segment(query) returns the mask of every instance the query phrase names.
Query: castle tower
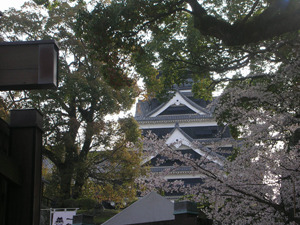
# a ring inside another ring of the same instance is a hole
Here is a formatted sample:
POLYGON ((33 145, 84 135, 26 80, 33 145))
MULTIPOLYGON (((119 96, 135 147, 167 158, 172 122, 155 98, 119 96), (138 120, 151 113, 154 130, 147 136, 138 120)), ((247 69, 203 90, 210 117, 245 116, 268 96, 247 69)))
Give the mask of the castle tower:
MULTIPOLYGON (((180 145, 176 146, 176 150, 190 154, 196 159, 202 157, 213 158, 214 163, 220 164, 222 167, 222 160, 227 156, 223 153, 213 152, 210 148, 211 144, 223 138, 229 138, 230 136, 228 129, 218 126, 213 116, 213 108, 209 107, 209 101, 194 98, 191 89, 192 85, 186 85, 177 87, 172 96, 165 102, 160 102, 156 99, 152 99, 149 101, 138 101, 136 108, 136 113, 135 118, 139 124, 140 128, 144 134, 150 131, 155 134, 160 138, 168 135, 166 143, 169 144, 180 141, 180 145), (200 143, 201 146, 194 146, 195 142, 200 143)), ((180 179, 186 184, 194 185, 203 182, 203 175, 192 173, 189 168, 184 166, 167 175, 166 179, 171 181, 180 179)), ((150 163, 152 172, 160 172, 165 169, 172 167, 173 162, 170 161, 158 166, 155 162, 159 156, 153 156, 150 163)), ((175 194, 175 196, 169 196, 169 198, 177 198, 181 196, 175 194)), ((225 145, 223 149, 227 148, 225 145)))

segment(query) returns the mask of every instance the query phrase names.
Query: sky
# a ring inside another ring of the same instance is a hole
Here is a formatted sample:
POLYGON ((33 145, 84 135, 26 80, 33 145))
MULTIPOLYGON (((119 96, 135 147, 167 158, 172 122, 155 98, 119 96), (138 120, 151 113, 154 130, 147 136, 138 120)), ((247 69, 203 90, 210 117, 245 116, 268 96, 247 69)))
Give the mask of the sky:
POLYGON ((22 6, 25 1, 26 0, 24 0, 3 0, 0 5, 0 10, 2 11, 6 10, 11 7, 18 8, 20 8, 21 4, 22 6))

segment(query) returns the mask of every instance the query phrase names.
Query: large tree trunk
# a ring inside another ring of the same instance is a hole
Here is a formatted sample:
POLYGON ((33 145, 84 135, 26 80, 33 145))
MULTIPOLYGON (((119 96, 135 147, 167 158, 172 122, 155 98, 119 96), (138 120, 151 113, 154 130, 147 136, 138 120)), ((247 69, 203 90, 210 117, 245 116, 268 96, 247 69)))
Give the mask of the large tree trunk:
POLYGON ((74 171, 74 166, 72 163, 68 163, 64 162, 66 163, 61 164, 58 168, 60 176, 60 186, 61 199, 64 200, 69 199, 72 197, 71 194, 71 187, 74 171))
POLYGON ((87 166, 88 154, 90 150, 90 146, 92 141, 92 137, 95 132, 93 129, 93 117, 94 111, 92 106, 91 109, 89 113, 87 114, 83 111, 79 109, 79 111, 81 111, 83 119, 84 117, 86 122, 87 121, 88 121, 87 126, 85 132, 85 140, 81 150, 79 156, 74 173, 75 177, 75 184, 73 190, 73 198, 78 198, 82 196, 82 190, 85 183, 88 178, 88 170, 87 166))
POLYGON ((76 168, 76 173, 75 184, 73 190, 73 198, 76 199, 81 197, 82 195, 82 193, 83 187, 85 183, 87 178, 86 174, 86 170, 82 166, 78 166, 80 167, 76 168))

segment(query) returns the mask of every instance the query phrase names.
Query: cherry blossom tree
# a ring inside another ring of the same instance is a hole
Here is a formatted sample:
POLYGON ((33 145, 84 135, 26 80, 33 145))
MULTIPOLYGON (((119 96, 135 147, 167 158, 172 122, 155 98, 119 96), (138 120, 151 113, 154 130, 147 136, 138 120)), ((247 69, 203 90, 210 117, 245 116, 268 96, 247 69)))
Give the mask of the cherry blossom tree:
MULTIPOLYGON (((214 163, 213 154, 202 155, 200 159, 196 160, 175 150, 174 146, 165 144, 165 140, 159 140, 153 133, 144 138, 144 148, 148 155, 162 155, 160 163, 167 159, 181 161, 171 168, 160 173, 153 173, 138 180, 139 185, 147 190, 153 189, 168 191, 179 191, 200 204, 202 211, 217 224, 300 224, 300 106, 300 56, 294 55, 287 64, 277 65, 277 69, 266 74, 253 74, 232 81, 219 98, 216 104, 215 114, 219 123, 224 123, 231 128, 233 138, 220 141, 212 146, 211 151, 219 151, 220 147, 231 144, 233 150, 230 156, 222 159, 222 164, 214 163), (185 187, 181 181, 169 182, 163 177, 180 166, 189 166, 192 173, 201 173, 204 177, 204 184, 185 187)), ((199 147, 202 143, 193 143, 199 147)))

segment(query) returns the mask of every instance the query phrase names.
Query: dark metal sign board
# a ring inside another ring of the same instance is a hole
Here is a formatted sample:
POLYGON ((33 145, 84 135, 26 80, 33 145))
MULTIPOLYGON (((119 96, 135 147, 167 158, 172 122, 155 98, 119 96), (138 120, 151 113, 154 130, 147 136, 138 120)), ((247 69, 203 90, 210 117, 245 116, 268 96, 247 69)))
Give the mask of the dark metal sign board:
POLYGON ((52 40, 48 41, 35 41, 13 42, 0 42, 0 90, 22 90, 57 88, 58 64, 58 52, 59 50, 56 42, 52 40))

